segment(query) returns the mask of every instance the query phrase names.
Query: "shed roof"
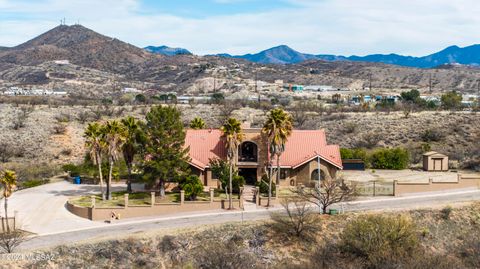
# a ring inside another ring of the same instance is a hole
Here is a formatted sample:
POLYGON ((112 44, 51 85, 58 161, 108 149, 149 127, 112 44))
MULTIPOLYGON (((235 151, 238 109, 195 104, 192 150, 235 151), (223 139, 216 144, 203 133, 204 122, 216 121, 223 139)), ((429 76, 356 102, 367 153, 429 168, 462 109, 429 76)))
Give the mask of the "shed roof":
POLYGON ((428 156, 443 157, 449 157, 446 155, 442 154, 435 151, 430 151, 425 153, 424 152, 423 156, 428 156))

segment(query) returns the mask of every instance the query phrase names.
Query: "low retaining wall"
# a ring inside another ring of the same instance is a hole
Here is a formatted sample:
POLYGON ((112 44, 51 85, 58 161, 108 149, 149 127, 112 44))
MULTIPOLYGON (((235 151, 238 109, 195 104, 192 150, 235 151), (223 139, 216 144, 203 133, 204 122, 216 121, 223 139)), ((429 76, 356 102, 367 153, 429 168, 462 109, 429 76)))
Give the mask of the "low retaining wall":
POLYGON ((67 210, 76 215, 83 218, 91 219, 92 215, 92 208, 88 207, 82 207, 71 204, 68 200, 66 206, 67 210))
MULTIPOLYGON (((128 194, 125 195, 125 206, 121 207, 97 207, 93 204, 96 199, 92 198, 93 207, 80 207, 67 202, 66 207, 70 212, 78 216, 95 221, 100 220, 110 220, 113 213, 122 219, 127 218, 161 215, 186 212, 202 211, 222 209, 228 208, 228 199, 214 199, 213 194, 213 190, 210 191, 210 201, 185 201, 183 190, 180 195, 180 202, 176 203, 155 203, 155 192, 151 192, 151 201, 150 205, 129 205, 128 200, 128 194)), ((238 199, 233 199, 233 208, 243 208, 243 196, 238 199)))
POLYGON ((403 196, 409 194, 431 192, 447 191, 472 188, 480 188, 480 176, 474 175, 463 175, 459 174, 457 180, 449 182, 441 181, 435 181, 430 178, 428 182, 424 182, 420 183, 416 182, 402 182, 394 181, 394 196, 403 196))

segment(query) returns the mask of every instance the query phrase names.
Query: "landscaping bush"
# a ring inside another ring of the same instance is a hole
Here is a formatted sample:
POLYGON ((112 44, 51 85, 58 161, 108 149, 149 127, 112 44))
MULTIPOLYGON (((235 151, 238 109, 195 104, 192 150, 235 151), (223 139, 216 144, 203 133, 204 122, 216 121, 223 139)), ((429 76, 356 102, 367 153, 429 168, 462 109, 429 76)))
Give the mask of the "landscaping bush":
MULTIPOLYGON (((256 182, 254 186, 259 187, 260 193, 263 194, 268 194, 269 185, 268 181, 269 182, 268 176, 265 174, 264 174, 261 179, 261 180, 256 182)), ((275 193, 276 189, 276 187, 275 182, 272 182, 272 195, 275 193)))
POLYGON ((372 168, 377 169, 392 169, 399 170, 407 168, 409 161, 409 155, 408 151, 402 148, 394 148, 392 149, 379 149, 373 152, 369 159, 370 159, 370 163, 372 168))
POLYGON ((38 180, 30 180, 23 182, 20 184, 20 188, 23 189, 35 187, 45 184, 49 183, 49 181, 48 179, 42 180, 36 179, 38 180))
POLYGON ((349 223, 341 234, 341 246, 344 251, 364 259, 375 268, 375 265, 385 264, 385 261, 390 261, 404 257, 410 257, 418 250, 420 245, 416 230, 416 226, 409 217, 399 215, 395 216, 377 215, 365 215, 357 218, 349 223))
POLYGON ((367 153, 364 149, 360 148, 351 149, 345 148, 341 148, 340 151, 342 160, 343 159, 360 159, 364 161, 365 162, 367 162, 367 153))
POLYGON ((191 175, 186 177, 179 182, 179 186, 185 193, 185 198, 191 200, 191 201, 196 200, 196 198, 199 194, 203 192, 203 185, 198 176, 194 175, 191 175))

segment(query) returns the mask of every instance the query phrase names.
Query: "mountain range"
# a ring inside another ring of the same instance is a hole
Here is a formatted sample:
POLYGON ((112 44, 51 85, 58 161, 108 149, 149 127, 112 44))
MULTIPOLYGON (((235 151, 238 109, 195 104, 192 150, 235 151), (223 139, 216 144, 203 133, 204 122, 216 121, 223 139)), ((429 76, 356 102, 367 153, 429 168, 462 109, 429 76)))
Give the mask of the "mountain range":
MULTIPOLYGON (((54 87, 63 87, 76 91, 88 91, 88 94, 105 92, 109 92, 120 84, 132 87, 146 87, 166 91, 208 92, 212 90, 215 80, 224 85, 240 85, 239 81, 245 81, 255 77, 263 81, 272 82, 276 80, 305 85, 330 85, 356 89, 360 89, 372 83, 372 87, 385 89, 414 88, 425 88, 430 84, 437 89, 457 89, 463 91, 476 91, 480 75, 480 69, 461 65, 445 65, 441 68, 429 69, 420 69, 374 62, 358 61, 339 56, 302 54, 286 46, 281 46, 256 54, 249 54, 242 56, 221 55, 215 56, 201 56, 180 54, 171 56, 151 52, 117 39, 103 35, 80 25, 60 25, 20 45, 8 48, 0 47, 0 88, 3 84, 26 85, 42 84, 54 87), (70 64, 56 64, 59 60, 70 64), (263 63, 278 63, 267 66, 263 63)), ((445 62, 458 62, 460 58, 476 57, 475 46, 469 49, 449 48, 446 52, 423 60, 435 65, 445 62)), ((225 86, 225 91, 231 88, 225 86)), ((401 64, 397 61, 392 63, 401 64)))
POLYGON ((433 54, 421 57, 406 56, 395 54, 376 54, 364 56, 351 56, 331 55, 319 54, 321 55, 308 54, 299 52, 285 45, 281 45, 260 52, 255 54, 235 55, 223 54, 217 54, 217 56, 231 58, 236 58, 245 59, 256 63, 269 64, 295 64, 310 60, 339 61, 371 62, 389 64, 409 67, 424 68, 431 68, 448 64, 456 64, 480 66, 480 45, 474 45, 462 48, 456 46, 452 46, 433 54))

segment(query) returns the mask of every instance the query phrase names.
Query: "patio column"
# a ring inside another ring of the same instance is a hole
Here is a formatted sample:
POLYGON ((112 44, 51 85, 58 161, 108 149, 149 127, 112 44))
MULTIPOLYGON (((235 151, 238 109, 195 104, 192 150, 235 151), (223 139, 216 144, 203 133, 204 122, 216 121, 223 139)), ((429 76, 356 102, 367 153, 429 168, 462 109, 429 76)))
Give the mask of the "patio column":
POLYGON ((153 207, 155 203, 155 192, 151 192, 151 207, 153 207))
POLYGON ((255 201, 256 205, 260 205, 260 187, 255 187, 255 201))
POLYGON ((213 203, 214 199, 214 188, 210 188, 209 190, 210 196, 210 203, 213 203))
POLYGON ((181 190, 180 193, 180 204, 183 205, 185 200, 185 194, 184 190, 181 190))

